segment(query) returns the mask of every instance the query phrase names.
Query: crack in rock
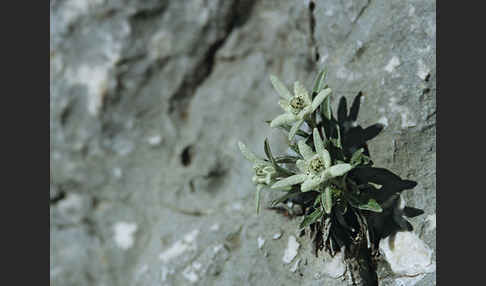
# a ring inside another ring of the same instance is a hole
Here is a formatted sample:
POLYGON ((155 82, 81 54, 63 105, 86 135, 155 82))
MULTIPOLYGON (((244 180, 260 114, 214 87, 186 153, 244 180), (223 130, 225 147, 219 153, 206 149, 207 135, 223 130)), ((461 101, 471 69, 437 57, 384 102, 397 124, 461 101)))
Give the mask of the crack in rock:
POLYGON ((218 51, 224 44, 234 29, 244 24, 246 21, 253 5, 255 1, 242 1, 238 0, 233 2, 233 5, 229 8, 229 12, 225 16, 223 26, 224 34, 213 42, 209 47, 200 61, 195 67, 193 72, 186 75, 176 92, 169 98, 169 114, 177 113, 179 119, 185 120, 188 116, 187 112, 188 112, 189 105, 195 94, 198 87, 202 85, 208 77, 209 78, 214 68, 215 62, 215 56, 218 51))

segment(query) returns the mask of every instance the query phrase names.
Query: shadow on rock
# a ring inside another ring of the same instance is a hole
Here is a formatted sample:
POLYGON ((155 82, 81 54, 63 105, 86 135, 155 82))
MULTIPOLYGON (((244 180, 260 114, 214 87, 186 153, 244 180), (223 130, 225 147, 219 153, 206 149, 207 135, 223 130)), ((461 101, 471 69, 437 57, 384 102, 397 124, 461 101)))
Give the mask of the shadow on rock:
MULTIPOLYGON (((414 189, 418 182, 403 179, 386 169, 372 167, 373 163, 370 159, 366 164, 360 165, 348 173, 347 178, 356 184, 356 194, 349 193, 348 203, 354 207, 348 207, 347 203, 333 205, 334 210, 326 220, 310 224, 310 234, 314 244, 315 255, 317 256, 320 250, 325 249, 333 256, 344 247, 345 251, 345 261, 352 278, 353 285, 378 285, 376 270, 377 262, 375 258, 379 256, 379 246, 380 240, 390 236, 391 242, 398 231, 412 231, 413 227, 404 217, 414 217, 424 213, 424 211, 416 208, 405 206, 405 202, 400 195, 404 190, 414 189), (382 209, 381 213, 360 207, 359 203, 370 198, 374 199, 382 209), (351 204, 354 199, 355 205, 351 204)), ((375 124, 365 128, 356 123, 363 94, 360 91, 353 101, 348 114, 346 98, 342 97, 339 103, 337 117, 329 119, 323 118, 321 126, 330 138, 340 138, 343 152, 339 157, 343 160, 348 161, 356 151, 362 148, 364 156, 370 156, 367 142, 379 135, 384 126, 380 124, 375 124), (325 124, 330 121, 335 124, 325 124), (334 127, 336 123, 340 130, 334 127)), ((314 202, 319 192, 313 191, 303 193, 293 189, 289 194, 287 201, 300 205, 307 215, 315 211, 314 202)), ((301 234, 305 234, 304 229, 301 234)))

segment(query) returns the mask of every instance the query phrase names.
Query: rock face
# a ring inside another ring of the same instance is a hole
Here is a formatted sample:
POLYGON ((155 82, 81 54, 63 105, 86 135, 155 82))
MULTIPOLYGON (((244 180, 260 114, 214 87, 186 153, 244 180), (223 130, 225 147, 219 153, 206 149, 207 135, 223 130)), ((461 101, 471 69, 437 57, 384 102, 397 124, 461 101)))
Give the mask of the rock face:
MULTIPOLYGON (((50 34, 50 152, 51 185, 50 224, 51 228, 50 267, 51 285, 343 285, 344 281, 331 278, 322 271, 330 260, 327 256, 317 258, 312 255, 310 241, 296 232, 300 220, 289 218, 263 208, 258 218, 254 212, 254 187, 251 182, 251 166, 237 150, 237 140, 243 141, 253 150, 263 154, 263 138, 269 137, 274 153, 285 152, 285 136, 263 123, 281 113, 276 93, 271 86, 268 75, 275 74, 288 85, 297 79, 310 88, 317 71, 325 66, 329 71, 329 84, 334 90, 332 103, 335 108, 341 95, 350 101, 359 90, 365 94, 358 121, 365 126, 380 122, 386 126, 383 132, 369 143, 371 156, 377 166, 390 169, 403 178, 418 181, 417 188, 402 193, 407 205, 422 209, 426 213, 410 220, 416 234, 431 250, 435 262, 435 137, 436 91, 435 0, 334 0, 312 1, 280 0, 196 0, 190 1, 52 0, 50 34), (291 264, 283 264, 282 259, 290 236, 301 246, 291 264), (282 239, 271 239, 276 232, 282 233, 282 239)), ((436 272, 425 273, 411 283, 407 284, 384 262, 379 271, 380 285, 434 285, 436 272)), ((262 191, 262 202, 267 204, 273 193, 262 191)))

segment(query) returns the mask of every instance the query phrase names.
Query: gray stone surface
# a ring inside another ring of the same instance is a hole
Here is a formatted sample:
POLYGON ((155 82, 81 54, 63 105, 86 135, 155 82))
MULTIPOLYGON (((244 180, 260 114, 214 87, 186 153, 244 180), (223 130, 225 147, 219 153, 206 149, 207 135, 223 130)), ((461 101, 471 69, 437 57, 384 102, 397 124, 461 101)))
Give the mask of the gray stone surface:
MULTIPOLYGON (((365 95, 358 121, 366 126, 379 121, 387 125, 383 132, 370 143, 370 152, 377 166, 388 168, 402 177, 417 181, 417 188, 403 192, 407 204, 425 210, 425 214, 411 220, 417 234, 436 254, 435 235, 436 188, 435 171, 436 58, 435 0, 337 0, 317 1, 313 12, 309 9, 310 1, 278 0, 204 1, 52 0, 50 35, 50 167, 51 285, 346 285, 344 281, 325 274, 340 272, 339 263, 326 256, 314 258, 308 237, 299 237, 295 231, 300 219, 291 219, 263 208, 259 217, 254 214, 254 187, 251 183, 251 164, 245 161, 237 149, 237 140, 242 140, 252 149, 263 155, 263 139, 268 136, 275 153, 285 151, 285 136, 263 123, 281 113, 276 94, 269 81, 269 73, 275 74, 290 86, 296 79, 310 87, 319 68, 326 66, 329 71, 329 84, 334 89, 333 106, 342 95, 350 101, 360 89, 365 95), (300 246, 296 257, 287 265, 282 261, 290 236, 295 236, 300 246), (258 238, 266 240, 259 249, 258 238), (272 239, 280 231, 281 238, 272 239)), ((410 282, 390 272, 389 266, 384 261, 379 270, 381 285, 435 285, 435 272, 410 282)), ((263 192, 263 203, 268 203, 272 193, 263 192)))

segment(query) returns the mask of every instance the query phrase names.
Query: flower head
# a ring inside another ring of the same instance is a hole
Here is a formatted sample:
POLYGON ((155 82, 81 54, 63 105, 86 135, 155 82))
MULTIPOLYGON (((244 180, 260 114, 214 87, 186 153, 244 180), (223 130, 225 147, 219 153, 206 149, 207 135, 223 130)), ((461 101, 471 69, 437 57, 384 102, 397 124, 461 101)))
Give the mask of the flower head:
POLYGON ((289 133, 289 140, 292 140, 298 130, 308 115, 315 111, 323 101, 331 92, 330 88, 323 88, 316 97, 312 100, 304 86, 298 81, 294 83, 294 95, 292 95, 281 81, 275 76, 271 75, 270 77, 272 84, 282 98, 279 102, 279 104, 285 112, 285 113, 278 116, 270 122, 270 127, 276 127, 285 124, 293 123, 289 133))
POLYGON ((249 150, 245 144, 239 141, 238 143, 240 150, 246 159, 252 163, 253 163, 253 167, 255 174, 252 179, 253 183, 257 185, 270 185, 273 179, 277 173, 273 165, 269 162, 263 159, 259 158, 249 150))
POLYGON ((256 195, 256 210, 258 215, 259 210, 260 192, 262 188, 269 186, 275 182, 275 177, 277 176, 277 172, 274 166, 269 162, 256 156, 255 154, 250 151, 244 143, 238 142, 240 150, 245 158, 252 163, 255 174, 252 179, 252 181, 256 186, 257 190, 256 195))
POLYGON ((329 152, 324 148, 324 144, 316 127, 313 131, 314 146, 317 152, 313 152, 310 146, 309 146, 302 140, 298 142, 299 151, 305 160, 297 160, 296 165, 300 172, 300 173, 281 180, 272 185, 272 188, 282 188, 297 184, 301 184, 301 191, 304 192, 314 189, 324 182, 332 178, 343 175, 353 168, 351 165, 346 163, 332 165, 331 158, 329 152))

